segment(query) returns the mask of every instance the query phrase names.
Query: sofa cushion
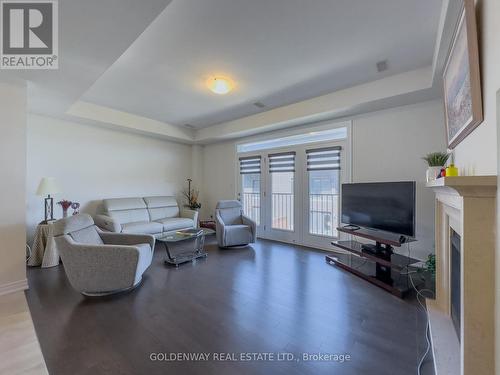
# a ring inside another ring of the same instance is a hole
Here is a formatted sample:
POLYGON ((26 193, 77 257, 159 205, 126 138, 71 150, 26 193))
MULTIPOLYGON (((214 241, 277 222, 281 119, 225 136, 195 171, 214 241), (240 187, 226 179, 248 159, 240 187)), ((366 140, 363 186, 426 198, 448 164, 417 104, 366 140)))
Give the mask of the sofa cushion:
POLYGON ((229 208, 221 209, 220 208, 219 213, 225 225, 238 225, 242 224, 241 213, 241 208, 237 207, 233 207, 235 208, 229 208))
POLYGON ((167 218, 163 219, 157 220, 157 222, 162 224, 163 226, 163 231, 165 232, 177 230, 181 229, 192 228, 195 226, 194 220, 187 218, 167 218))
POLYGON ((127 223, 122 224, 122 233, 127 233, 148 234, 157 234, 163 232, 163 225, 160 223, 145 221, 141 222, 127 223))
POLYGON ((153 197, 145 197, 144 200, 147 206, 151 222, 152 221, 156 221, 160 219, 178 217, 179 215, 179 209, 178 204, 175 197, 169 196, 157 196, 153 197))
POLYGON ((128 223, 150 221, 146 204, 143 198, 115 198, 111 199, 107 199, 103 200, 103 204, 105 213, 121 224, 128 223))
POLYGON ((145 197, 143 198, 145 203, 148 208, 169 207, 174 206, 178 206, 178 204, 176 198, 172 196, 153 196, 151 197, 145 197))
POLYGON ((86 228, 80 229, 76 231, 71 232, 70 235, 75 242, 85 244, 93 244, 98 245, 103 244, 103 242, 97 231, 95 226, 93 225, 86 228))
POLYGON ((233 225, 225 227, 225 245, 228 246, 245 245, 251 243, 253 240, 252 232, 250 227, 246 225, 233 225))
POLYGON ((145 202, 143 198, 114 198, 110 199, 104 199, 103 204, 105 211, 109 212, 110 211, 124 210, 137 209, 143 209, 147 208, 145 202))
POLYGON ((106 214, 112 218, 122 225, 126 223, 133 223, 146 222, 150 221, 149 214, 147 209, 127 209, 129 210, 124 210, 110 211, 106 214))
POLYGON ((179 216, 179 210, 178 206, 170 206, 172 207, 168 207, 152 208, 148 209, 149 213, 150 220, 152 221, 156 221, 160 219, 169 218, 175 218, 179 216))
POLYGON ((52 232, 53 236, 59 236, 64 234, 68 234, 94 225, 94 221, 90 215, 84 213, 76 215, 70 216, 66 218, 60 219, 53 223, 52 228, 52 232))
POLYGON ((219 200, 216 206, 217 209, 238 208, 241 208, 242 206, 241 202, 237 200, 219 200))

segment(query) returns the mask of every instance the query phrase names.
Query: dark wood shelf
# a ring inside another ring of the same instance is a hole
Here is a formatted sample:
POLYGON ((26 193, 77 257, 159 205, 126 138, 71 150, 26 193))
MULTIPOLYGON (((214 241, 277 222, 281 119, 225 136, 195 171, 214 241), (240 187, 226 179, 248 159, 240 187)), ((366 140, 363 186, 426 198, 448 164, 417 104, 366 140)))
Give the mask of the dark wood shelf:
POLYGON ((363 243, 356 241, 334 241, 332 245, 342 249, 350 252, 360 257, 367 258, 377 263, 400 270, 412 264, 419 262, 419 259, 410 258, 406 256, 394 253, 390 255, 388 259, 381 257, 373 253, 367 252, 362 249, 363 243))
MULTIPOLYGON (((380 243, 392 246, 400 247, 402 243, 399 240, 401 236, 397 235, 387 232, 363 228, 355 229, 351 229, 344 227, 339 227, 336 229, 340 232, 346 233, 351 235, 373 240, 380 243)), ((406 242, 413 242, 416 240, 412 238, 406 238, 406 242)))

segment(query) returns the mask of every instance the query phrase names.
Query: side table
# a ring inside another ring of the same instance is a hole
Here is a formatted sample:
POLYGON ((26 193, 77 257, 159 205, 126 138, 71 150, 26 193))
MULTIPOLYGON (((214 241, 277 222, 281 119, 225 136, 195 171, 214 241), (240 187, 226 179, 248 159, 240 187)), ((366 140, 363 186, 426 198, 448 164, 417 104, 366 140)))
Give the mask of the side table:
POLYGON ((216 222, 213 220, 200 220, 199 223, 199 227, 202 228, 212 229, 214 232, 216 229, 216 222))
POLYGON ((53 267, 59 265, 60 257, 52 233, 52 223, 49 223, 43 224, 38 224, 35 234, 34 241, 32 246, 31 253, 27 261, 27 266, 40 266, 43 268, 53 267))

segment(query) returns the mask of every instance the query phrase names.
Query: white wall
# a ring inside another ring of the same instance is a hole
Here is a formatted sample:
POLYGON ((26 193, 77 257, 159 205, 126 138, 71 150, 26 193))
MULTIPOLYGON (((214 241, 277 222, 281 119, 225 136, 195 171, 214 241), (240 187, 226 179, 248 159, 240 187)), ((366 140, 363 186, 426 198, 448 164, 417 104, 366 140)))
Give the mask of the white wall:
POLYGON ((200 212, 201 218, 208 219, 214 212, 218 200, 227 199, 232 199, 236 198, 237 188, 236 180, 237 176, 236 149, 235 142, 232 141, 204 146, 203 159, 203 190, 204 204, 200 212))
MULTIPOLYGON (((429 253, 434 251, 434 196, 432 192, 424 188, 426 163, 420 158, 429 152, 445 150, 445 135, 443 125, 443 109, 441 101, 436 100, 367 114, 352 118, 353 157, 352 164, 352 174, 354 182, 372 181, 417 180, 417 234, 419 241, 413 247, 414 255, 423 259, 429 253)), ((203 184, 204 198, 204 208, 200 214, 206 219, 214 210, 216 202, 221 199, 235 199, 237 186, 236 141, 205 145, 203 158, 204 172, 203 184)), ((273 133, 269 133, 271 139, 273 133)))
POLYGON ((484 116, 484 121, 463 141, 455 148, 456 163, 465 173, 479 175, 497 175, 497 120, 496 95, 500 87, 500 71, 499 67, 500 55, 500 45, 499 41, 500 29, 500 8, 498 0, 476 0, 476 9, 480 55, 480 62, 484 116))
MULTIPOLYGON (((28 115, 27 158, 27 223, 30 242, 36 224, 44 218, 43 199, 35 195, 40 179, 45 176, 54 176, 64 192, 55 196, 56 201, 63 198, 81 203, 83 212, 94 213, 103 198, 157 195, 177 195, 185 185, 185 180, 191 175, 192 161, 191 146, 103 128, 36 115, 28 115)), ((56 205, 54 210, 58 218, 62 216, 61 207, 56 205)))
POLYGON ((12 84, 0 83, 0 183, 1 187, 0 202, 0 294, 26 288, 25 253, 25 198, 26 150, 26 87, 12 84))
POLYGON ((412 244, 412 253, 422 259, 434 251, 434 192, 425 187, 426 163, 420 158, 429 152, 446 150, 445 135, 443 131, 444 114, 441 101, 432 101, 373 113, 353 119, 353 182, 390 181, 415 180, 417 184, 416 225, 416 233, 417 243, 412 244))

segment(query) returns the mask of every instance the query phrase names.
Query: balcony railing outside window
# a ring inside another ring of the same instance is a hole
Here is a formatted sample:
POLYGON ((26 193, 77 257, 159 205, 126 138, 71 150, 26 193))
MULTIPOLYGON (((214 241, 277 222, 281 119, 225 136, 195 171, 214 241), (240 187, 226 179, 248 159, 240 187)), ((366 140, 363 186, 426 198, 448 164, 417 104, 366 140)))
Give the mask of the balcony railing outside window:
POLYGON ((277 229, 293 231, 293 224, 294 210, 293 197, 294 197, 292 193, 272 193, 272 228, 277 229))
POLYGON ((338 215, 338 208, 339 196, 336 194, 309 194, 309 233, 315 235, 334 237, 337 237, 338 215))
POLYGON ((260 225, 260 202, 261 200, 260 193, 248 193, 244 192, 242 196, 242 201, 244 213, 249 217, 256 222, 257 225, 260 225))

